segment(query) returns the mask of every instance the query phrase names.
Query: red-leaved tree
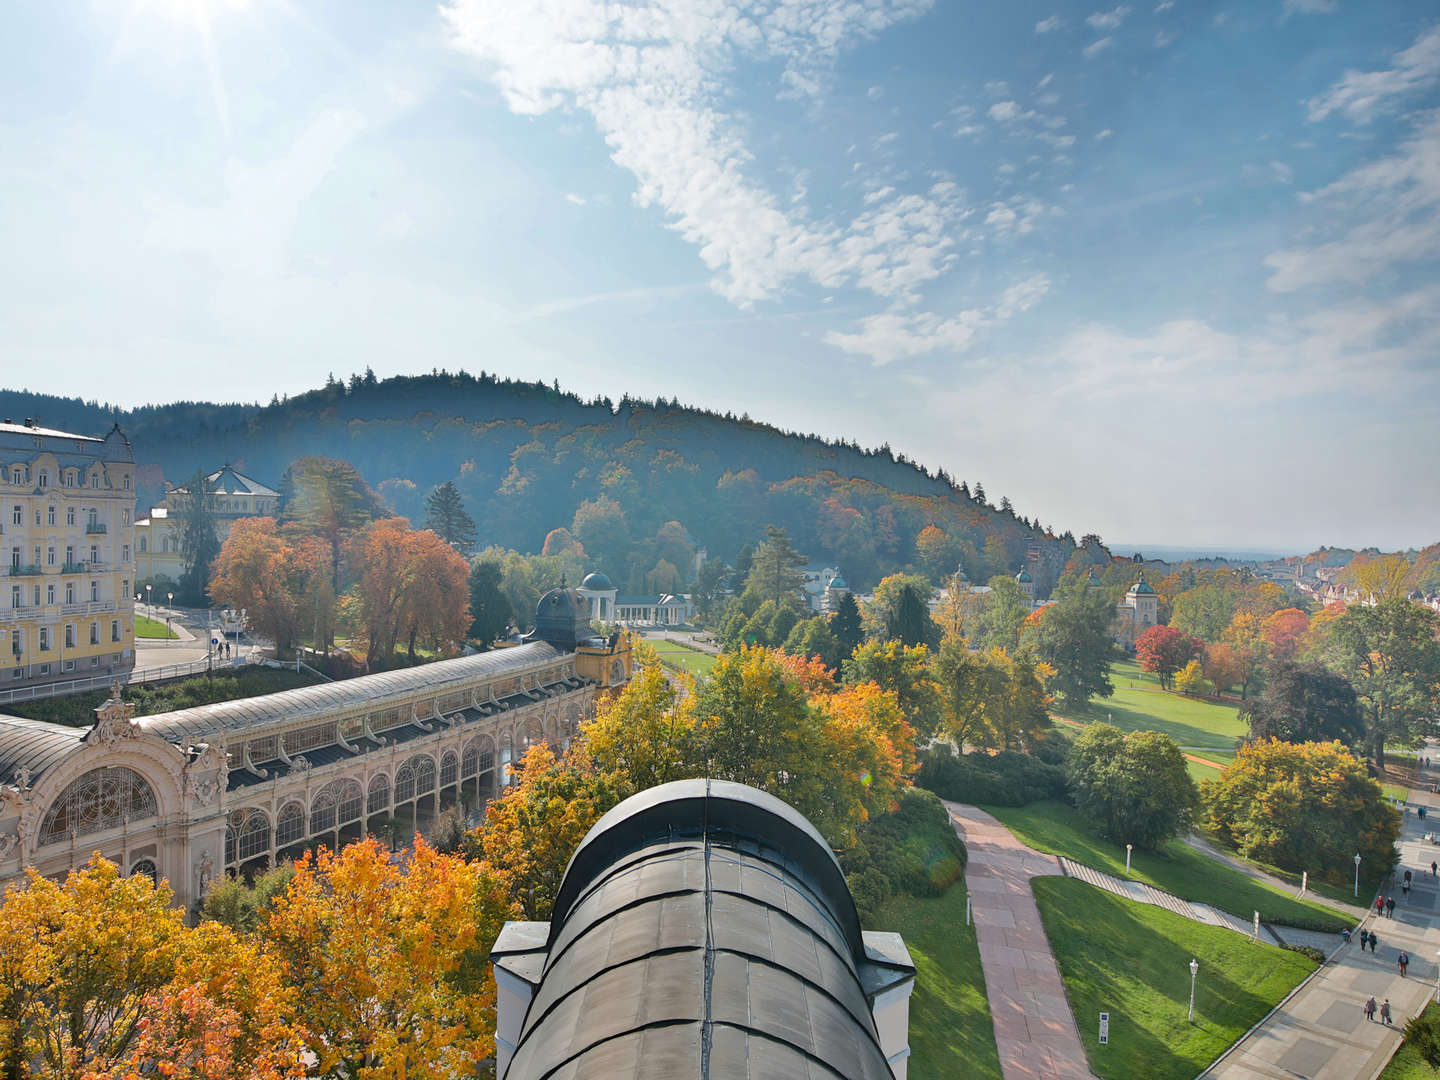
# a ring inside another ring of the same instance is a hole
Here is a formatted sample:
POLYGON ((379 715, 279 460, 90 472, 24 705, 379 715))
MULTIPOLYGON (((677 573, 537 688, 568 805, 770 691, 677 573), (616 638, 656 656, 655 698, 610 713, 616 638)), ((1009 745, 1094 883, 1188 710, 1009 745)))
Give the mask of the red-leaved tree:
POLYGON ((1185 667, 1190 661, 1204 658, 1204 644, 1197 638, 1171 626, 1157 625, 1144 632, 1136 641, 1136 652, 1143 671, 1157 674, 1163 688, 1170 689, 1174 675, 1185 667))

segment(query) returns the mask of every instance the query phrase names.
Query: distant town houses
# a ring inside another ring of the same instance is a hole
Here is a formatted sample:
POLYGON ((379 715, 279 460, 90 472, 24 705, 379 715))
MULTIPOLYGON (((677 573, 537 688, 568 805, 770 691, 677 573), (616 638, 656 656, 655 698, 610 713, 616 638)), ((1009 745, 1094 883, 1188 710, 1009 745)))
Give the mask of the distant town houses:
MULTIPOLYGON (((185 561, 183 540, 185 511, 191 506, 192 493, 187 488, 167 485, 165 495, 157 506, 151 508, 149 514, 135 522, 137 579, 141 581, 179 580, 183 573, 185 561)), ((240 473, 227 463, 204 478, 206 491, 210 497, 217 540, 223 543, 235 522, 246 517, 273 516, 278 512, 280 493, 262 482, 240 473)))

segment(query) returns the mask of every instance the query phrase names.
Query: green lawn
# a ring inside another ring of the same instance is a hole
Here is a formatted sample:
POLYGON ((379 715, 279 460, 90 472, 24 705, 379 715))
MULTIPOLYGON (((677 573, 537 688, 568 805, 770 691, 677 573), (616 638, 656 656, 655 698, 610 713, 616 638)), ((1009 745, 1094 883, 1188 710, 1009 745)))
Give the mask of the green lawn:
POLYGON ((917 968, 916 984, 910 1003, 910 1077, 914 1080, 947 1080, 958 1077, 976 1080, 1000 1080, 1001 1073, 974 930, 964 924, 966 890, 959 882, 940 897, 919 899, 905 895, 888 900, 873 922, 873 929, 902 933, 917 968))
MULTIPOLYGON (((1403 1044, 1380 1076, 1378 1080, 1435 1080, 1437 1072, 1426 1063, 1417 1051, 1408 1045, 1403 1044)), ((1440 1006, 1432 1003, 1425 1010, 1433 1016, 1440 1006)))
POLYGON ((1234 706, 1209 700, 1192 698, 1161 690, 1155 676, 1142 673, 1134 660, 1112 663, 1111 678, 1116 693, 1110 698, 1096 698, 1083 710, 1056 709, 1056 715, 1079 722, 1107 721, 1124 730, 1155 730, 1170 735, 1177 744, 1187 747, 1207 747, 1233 752, 1234 740, 1246 733, 1247 727, 1238 717, 1238 709, 1234 706))
POLYGON ((1190 760, 1186 760, 1187 768, 1192 778, 1197 785, 1204 780, 1211 779, 1218 779, 1221 774, 1221 769, 1190 760))
POLYGON ((1092 1070, 1106 1080, 1190 1080, 1254 1024, 1317 965, 1304 956, 1272 946, 1255 944, 1230 931, 1197 923, 1164 910, 1113 896, 1073 879, 1036 878, 1032 884, 1046 932, 1054 951, 1092 1070), (1193 1025, 1186 1019, 1191 978, 1187 963, 1193 956, 1199 963, 1193 1025), (1098 1013, 1110 1013, 1109 1045, 1098 1045, 1098 1013))
POLYGON ((1248 919, 1258 909, 1264 921, 1288 925, 1301 925, 1337 933, 1353 921, 1323 904, 1307 900, 1298 900, 1194 850, 1179 840, 1172 841, 1159 853, 1133 851, 1130 874, 1125 873, 1125 848, 1100 837, 1073 807, 1050 800, 1019 808, 989 807, 984 808, 1004 823, 1021 841, 1038 850, 1062 855, 1113 875, 1142 881, 1191 901, 1203 902, 1248 919))
POLYGON ((647 639, 645 643, 655 650, 663 664, 695 676, 708 674, 718 657, 675 641, 660 639, 647 639))
POLYGON ((135 634, 136 638, 157 639, 177 639, 178 635, 163 622, 138 614, 135 617, 135 634))

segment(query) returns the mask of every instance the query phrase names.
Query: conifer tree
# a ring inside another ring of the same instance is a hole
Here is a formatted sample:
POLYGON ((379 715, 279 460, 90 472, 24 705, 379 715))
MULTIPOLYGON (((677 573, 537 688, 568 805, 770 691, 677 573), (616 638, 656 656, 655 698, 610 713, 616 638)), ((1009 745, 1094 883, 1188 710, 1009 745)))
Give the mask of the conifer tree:
POLYGON ((464 553, 474 549, 477 539, 476 524, 465 509, 463 498, 452 481, 447 481, 434 489, 427 499, 427 517, 424 527, 434 532, 457 550, 464 553))

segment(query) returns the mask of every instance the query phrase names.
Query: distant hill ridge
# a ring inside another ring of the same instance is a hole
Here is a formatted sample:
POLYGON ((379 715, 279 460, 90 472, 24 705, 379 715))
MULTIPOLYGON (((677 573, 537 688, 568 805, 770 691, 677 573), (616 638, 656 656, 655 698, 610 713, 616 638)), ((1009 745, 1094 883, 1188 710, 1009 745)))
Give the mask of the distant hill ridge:
MULTIPOLYGON (((273 485, 296 457, 318 455, 349 460, 399 513, 423 518, 423 498, 436 485, 452 479, 479 523, 483 542, 537 552, 550 528, 571 525, 583 504, 618 505, 625 542, 607 550, 608 570, 633 580, 651 555, 643 547, 666 522, 677 521, 712 555, 730 559, 770 523, 787 528, 797 548, 816 561, 839 565, 858 588, 903 565, 946 574, 959 562, 975 580, 1017 569, 1034 545, 1045 588, 1076 550, 1073 537, 1048 535, 1037 521, 1021 520, 1007 504, 995 508, 941 471, 932 473, 886 446, 873 450, 661 400, 585 400, 554 385, 447 372, 379 379, 367 373, 267 405, 184 402, 128 408, 19 390, 0 390, 0 417, 37 417, 46 426, 97 434, 117 421, 131 438, 139 464, 154 466, 172 483, 225 461, 273 485)), ((154 467, 146 472, 157 493, 160 480, 154 467)))

